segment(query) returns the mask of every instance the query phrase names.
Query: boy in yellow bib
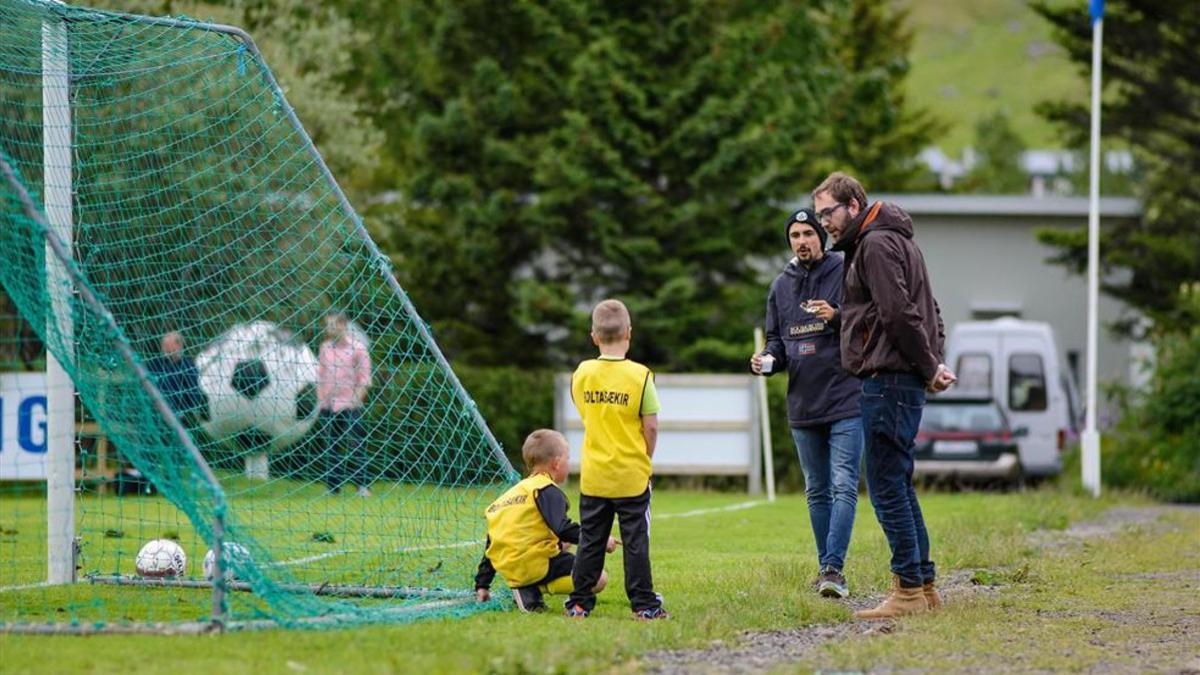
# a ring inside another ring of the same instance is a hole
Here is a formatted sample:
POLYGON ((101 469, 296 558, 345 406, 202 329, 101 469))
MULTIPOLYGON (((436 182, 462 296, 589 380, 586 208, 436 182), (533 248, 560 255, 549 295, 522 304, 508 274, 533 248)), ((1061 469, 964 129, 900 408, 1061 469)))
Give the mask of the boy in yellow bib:
POLYGON ((581 523, 579 548, 573 573, 574 588, 566 604, 566 615, 583 619, 595 608, 596 595, 590 590, 603 575, 604 545, 616 516, 622 536, 626 592, 636 619, 669 618, 653 588, 649 550, 651 460, 657 440, 659 403, 651 369, 625 358, 631 343, 631 319, 625 304, 609 298, 593 309, 591 338, 601 351, 598 358, 581 362, 572 377, 572 399, 585 426, 582 450, 580 513, 581 523))
MULTIPOLYGON (((490 585, 498 571, 513 591, 517 607, 523 611, 544 610, 543 592, 564 594, 572 592, 571 577, 575 556, 566 551, 567 545, 579 543, 580 526, 568 517, 569 502, 558 485, 567 479, 569 446, 563 434, 549 429, 540 429, 531 433, 523 444, 522 453, 529 475, 502 495, 485 509, 488 535, 485 550, 475 580, 477 598, 482 602, 490 599, 490 585)), ((602 570, 592 587, 593 594, 600 592, 606 584, 607 576, 602 570)), ((606 548, 610 552, 615 549, 616 541, 610 537, 606 548)))

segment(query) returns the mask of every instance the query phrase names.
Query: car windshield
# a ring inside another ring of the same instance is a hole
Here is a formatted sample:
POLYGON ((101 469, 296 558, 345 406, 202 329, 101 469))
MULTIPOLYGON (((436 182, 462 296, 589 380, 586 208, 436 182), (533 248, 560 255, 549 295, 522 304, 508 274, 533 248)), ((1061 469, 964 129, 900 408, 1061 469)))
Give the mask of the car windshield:
POLYGON ((927 432, 992 432, 1004 430, 1005 424, 999 409, 992 403, 945 402, 935 403, 931 401, 925 408, 921 423, 921 429, 927 432))

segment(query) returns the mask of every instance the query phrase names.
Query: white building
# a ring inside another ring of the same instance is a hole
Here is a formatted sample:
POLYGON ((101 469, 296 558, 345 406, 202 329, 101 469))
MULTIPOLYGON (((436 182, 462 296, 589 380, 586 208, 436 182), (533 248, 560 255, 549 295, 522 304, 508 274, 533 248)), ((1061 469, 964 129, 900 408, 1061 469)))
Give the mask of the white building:
MULTIPOLYGON (((1056 250, 1040 243, 1034 234, 1037 228, 1079 228, 1087 225, 1088 201, 1085 197, 1050 197, 912 194, 869 195, 869 199, 894 202, 913 216, 916 239, 924 253, 936 296, 948 329, 959 321, 1010 316, 1047 322, 1055 328, 1061 352, 1082 390, 1086 383, 1086 277, 1070 273, 1065 267, 1047 262, 1056 250)), ((1146 346, 1117 338, 1105 326, 1131 314, 1131 309, 1102 293, 1099 306, 1101 327, 1098 348, 1098 381, 1140 382, 1143 376, 1137 362, 1147 358, 1146 346)), ((1103 198, 1100 203, 1102 228, 1129 226, 1141 216, 1140 202, 1131 198, 1103 198)))

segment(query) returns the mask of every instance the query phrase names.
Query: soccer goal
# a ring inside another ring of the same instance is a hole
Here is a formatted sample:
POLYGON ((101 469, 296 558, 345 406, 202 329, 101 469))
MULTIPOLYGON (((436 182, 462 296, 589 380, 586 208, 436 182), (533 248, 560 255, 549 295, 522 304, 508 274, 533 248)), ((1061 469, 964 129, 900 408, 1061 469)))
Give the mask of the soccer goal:
POLYGON ((8 378, 0 402, 19 406, 17 452, 0 457, 0 630, 29 632, 188 631, 389 622, 478 611, 471 577, 482 549, 482 509, 516 474, 318 152, 249 35, 237 28, 188 20, 109 13, 35 0, 0 0, 0 235, 2 288, 46 346, 45 371, 8 378), (107 448, 108 472, 95 473, 95 447, 107 448))

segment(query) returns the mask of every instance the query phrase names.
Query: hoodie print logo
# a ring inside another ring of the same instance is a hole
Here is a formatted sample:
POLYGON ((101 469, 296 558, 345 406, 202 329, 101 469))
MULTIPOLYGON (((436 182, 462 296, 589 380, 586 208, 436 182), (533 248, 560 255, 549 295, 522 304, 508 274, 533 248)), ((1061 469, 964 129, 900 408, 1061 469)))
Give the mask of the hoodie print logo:
POLYGON ((800 337, 820 332, 824 330, 827 325, 825 321, 816 321, 811 323, 789 326, 788 331, 789 337, 800 337))

